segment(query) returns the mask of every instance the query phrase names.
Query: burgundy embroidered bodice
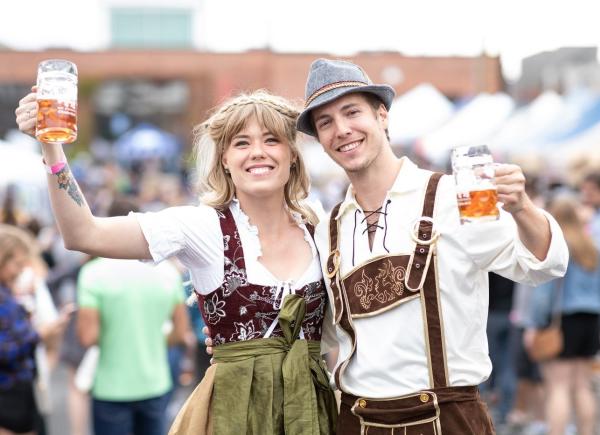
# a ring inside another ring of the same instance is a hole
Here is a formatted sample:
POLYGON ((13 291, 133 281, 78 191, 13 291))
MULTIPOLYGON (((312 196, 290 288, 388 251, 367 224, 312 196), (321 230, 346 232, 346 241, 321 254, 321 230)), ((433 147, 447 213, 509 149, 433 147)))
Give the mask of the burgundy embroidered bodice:
MULTIPOLYGON (((224 279, 222 285, 210 293, 203 295, 196 292, 200 311, 213 339, 215 345, 231 342, 262 338, 277 317, 282 300, 276 286, 264 286, 248 283, 243 248, 234 218, 228 207, 224 212, 217 211, 223 236, 225 261, 224 268, 224 279)), ((294 292, 306 299, 306 312, 302 326, 305 340, 321 340, 322 326, 327 300, 325 282, 321 280, 306 285, 294 292)), ((282 337, 282 332, 278 323, 270 337, 282 337)))

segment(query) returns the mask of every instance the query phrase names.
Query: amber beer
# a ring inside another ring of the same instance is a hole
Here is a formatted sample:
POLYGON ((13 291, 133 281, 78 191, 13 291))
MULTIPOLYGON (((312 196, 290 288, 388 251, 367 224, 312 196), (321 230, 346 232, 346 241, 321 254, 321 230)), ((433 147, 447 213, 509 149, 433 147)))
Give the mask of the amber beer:
POLYGON ((471 191, 466 194, 458 194, 458 204, 461 221, 486 220, 496 220, 499 215, 499 211, 497 207, 497 189, 486 189, 488 190, 475 191, 471 191))
POLYGON ((77 67, 69 61, 58 59, 52 59, 41 62, 38 68, 37 91, 38 112, 36 126, 36 138, 40 141, 46 143, 70 143, 76 140, 77 136, 77 67))
POLYGON ((497 205, 497 191, 494 180, 494 166, 491 154, 487 146, 481 145, 479 146, 464 146, 455 148, 452 153, 452 166, 455 179, 460 220, 462 224, 466 223, 496 220, 500 217, 497 205))
POLYGON ((64 144, 74 142, 77 136, 77 105, 64 101, 52 99, 40 99, 38 102, 38 109, 36 131, 37 131, 36 138, 42 142, 49 143, 62 143, 64 144))

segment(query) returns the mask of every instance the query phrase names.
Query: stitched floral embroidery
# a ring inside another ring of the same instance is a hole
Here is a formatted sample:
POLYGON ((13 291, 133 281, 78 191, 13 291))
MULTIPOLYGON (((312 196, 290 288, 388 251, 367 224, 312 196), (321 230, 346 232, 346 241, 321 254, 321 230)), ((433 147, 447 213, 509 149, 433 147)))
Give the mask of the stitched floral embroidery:
POLYGON ((324 301, 325 299, 324 295, 326 291, 321 280, 316 282, 312 282, 306 285, 304 296, 308 304, 309 303, 315 300, 319 300, 324 301))
POLYGON ((319 328, 320 331, 320 327, 319 327, 312 322, 307 322, 303 325, 303 329, 309 333, 311 334, 315 334, 317 332, 317 328, 319 328))
POLYGON ((369 309, 372 300, 376 297, 373 293, 374 280, 366 275, 364 269, 361 276, 361 280, 356 283, 353 288, 354 294, 358 297, 360 302, 364 309, 369 309))
POLYGON ((208 322, 212 324, 216 324, 221 318, 225 317, 225 313, 224 309, 226 304, 224 301, 218 299, 218 294, 214 293, 210 299, 206 299, 203 304, 205 313, 208 319, 208 322))
POLYGON ((232 341, 242 341, 260 337, 261 335, 260 331, 255 331, 254 325, 252 321, 249 321, 245 323, 234 322, 235 332, 230 339, 232 341))
POLYGON ((401 296, 404 291, 404 283, 405 269, 401 266, 394 266, 389 258, 388 260, 384 262, 382 267, 378 269, 378 273, 376 277, 376 293, 375 297, 379 303, 383 303, 395 300, 396 296, 401 296))
POLYGON ((229 249, 229 245, 230 237, 229 235, 225 235, 223 238, 224 244, 224 249, 226 253, 229 249))
POLYGON ((238 268, 235 264, 231 264, 230 268, 225 272, 223 284, 224 296, 228 297, 240 287, 246 286, 248 283, 245 269, 238 268))
POLYGON ((361 272, 361 279, 353 285, 353 291, 363 308, 367 310, 371 307, 372 301, 375 300, 381 304, 394 301, 404 293, 404 284, 405 268, 401 266, 394 266, 388 258, 377 270, 377 274, 374 279, 369 277, 366 273, 364 268, 361 272))

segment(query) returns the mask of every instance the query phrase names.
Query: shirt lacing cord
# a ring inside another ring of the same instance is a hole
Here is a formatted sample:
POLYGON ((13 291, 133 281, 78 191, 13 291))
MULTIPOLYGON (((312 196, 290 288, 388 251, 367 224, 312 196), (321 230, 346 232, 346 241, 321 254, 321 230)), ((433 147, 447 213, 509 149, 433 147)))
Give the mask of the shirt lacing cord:
MULTIPOLYGON (((280 281, 273 297, 274 298, 273 307, 276 310, 280 310, 284 300, 285 296, 289 295, 294 293, 293 286, 294 280, 280 281)), ((278 314, 277 316, 271 324, 267 330, 263 338, 269 338, 278 324, 279 316, 278 314)), ((299 338, 304 340, 304 333, 302 328, 300 328, 299 338)))
MULTIPOLYGON (((365 217, 361 220, 361 224, 366 222, 366 226, 362 233, 364 235, 365 232, 371 233, 376 231, 377 228, 384 229, 383 243, 383 247, 388 254, 391 251, 386 247, 387 225, 387 211, 388 207, 391 202, 391 199, 388 199, 385 204, 385 206, 382 206, 377 209, 373 211, 364 210, 365 217), (378 221, 374 223, 369 223, 368 218, 375 214, 382 214, 384 218, 384 226, 382 227, 378 225, 378 221)), ((355 233, 357 225, 357 215, 362 211, 358 208, 355 212, 354 226, 353 233, 353 241, 352 264, 353 268, 355 265, 355 233)))

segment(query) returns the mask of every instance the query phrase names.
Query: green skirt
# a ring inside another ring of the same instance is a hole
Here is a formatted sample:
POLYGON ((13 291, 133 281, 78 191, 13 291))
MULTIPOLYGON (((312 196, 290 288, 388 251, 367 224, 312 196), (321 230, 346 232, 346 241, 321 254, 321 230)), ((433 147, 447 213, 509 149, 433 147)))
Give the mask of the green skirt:
POLYGON ((297 339, 305 312, 305 300, 294 294, 285 297, 279 316, 279 323, 284 334, 283 338, 270 338, 228 343, 214 347, 216 369, 210 406, 210 417, 215 435, 266 435, 271 434, 302 435, 329 435, 335 433, 337 410, 335 398, 329 384, 327 371, 320 354, 320 342, 297 339))

